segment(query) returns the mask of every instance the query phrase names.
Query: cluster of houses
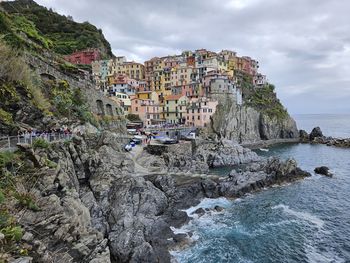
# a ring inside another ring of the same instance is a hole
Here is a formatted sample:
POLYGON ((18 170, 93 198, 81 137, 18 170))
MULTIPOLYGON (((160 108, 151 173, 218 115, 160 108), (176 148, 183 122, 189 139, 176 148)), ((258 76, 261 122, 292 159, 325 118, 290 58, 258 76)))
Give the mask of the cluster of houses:
POLYGON ((115 57, 109 60, 96 60, 91 62, 93 80, 102 91, 120 104, 123 108, 126 115, 131 114, 138 115, 145 126, 170 124, 202 127, 207 125, 215 111, 220 99, 224 96, 231 96, 238 105, 242 105, 242 93, 237 84, 239 76, 245 74, 250 76, 255 86, 264 86, 267 82, 266 77, 258 72, 259 65, 257 61, 249 57, 240 57, 233 51, 226 50, 216 53, 202 48, 193 52, 186 51, 179 55, 152 58, 143 64, 135 62, 128 62, 125 57, 115 57))

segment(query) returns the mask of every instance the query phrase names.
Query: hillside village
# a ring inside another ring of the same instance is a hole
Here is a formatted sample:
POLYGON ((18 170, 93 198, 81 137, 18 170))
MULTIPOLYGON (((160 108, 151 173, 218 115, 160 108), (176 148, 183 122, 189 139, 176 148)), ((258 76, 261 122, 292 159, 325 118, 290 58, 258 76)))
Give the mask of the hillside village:
POLYGON ((193 52, 186 51, 179 55, 152 58, 144 63, 130 62, 123 56, 115 57, 108 60, 99 60, 100 56, 98 49, 89 49, 64 57, 70 62, 76 64, 91 64, 93 80, 99 89, 116 101, 123 107, 125 115, 137 117, 142 121, 144 126, 163 125, 181 125, 201 127, 205 127, 214 113, 221 95, 233 96, 237 105, 242 105, 242 88, 239 81, 243 76, 247 76, 255 87, 261 87, 267 84, 266 76, 258 73, 259 65, 257 61, 249 57, 238 57, 235 51, 224 50, 218 53, 202 49, 193 52))

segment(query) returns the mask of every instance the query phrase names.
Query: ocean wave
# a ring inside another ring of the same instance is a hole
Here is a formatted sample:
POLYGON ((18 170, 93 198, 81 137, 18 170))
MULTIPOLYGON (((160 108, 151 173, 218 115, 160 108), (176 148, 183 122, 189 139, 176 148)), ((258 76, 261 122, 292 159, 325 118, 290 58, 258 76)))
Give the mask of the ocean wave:
POLYGON ((220 206, 225 208, 229 207, 232 203, 233 201, 223 197, 221 197, 219 198, 214 199, 210 198, 206 198, 201 201, 197 206, 191 207, 183 211, 187 213, 188 216, 192 217, 195 215, 192 215, 193 212, 200 208, 207 209, 205 208, 212 209, 216 206, 220 206))
POLYGON ((311 223, 316 226, 320 229, 323 227, 324 223, 324 221, 316 216, 311 214, 307 212, 301 212, 291 209, 290 207, 283 204, 279 204, 279 205, 272 207, 272 209, 282 209, 285 213, 296 217, 300 219, 308 222, 311 223))
POLYGON ((307 258, 309 263, 320 263, 318 262, 327 263, 331 263, 335 262, 340 263, 344 263, 347 261, 346 260, 338 256, 335 252, 331 251, 320 251, 317 247, 310 245, 306 245, 306 250, 305 248, 307 258))

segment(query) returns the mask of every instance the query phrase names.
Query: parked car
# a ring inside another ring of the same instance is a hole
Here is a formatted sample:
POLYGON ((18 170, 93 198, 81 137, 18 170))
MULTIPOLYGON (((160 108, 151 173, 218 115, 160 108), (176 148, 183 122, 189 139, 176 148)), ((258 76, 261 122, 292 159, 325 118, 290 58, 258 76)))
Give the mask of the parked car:
POLYGON ((136 129, 127 129, 127 132, 132 135, 137 135, 138 133, 136 129))

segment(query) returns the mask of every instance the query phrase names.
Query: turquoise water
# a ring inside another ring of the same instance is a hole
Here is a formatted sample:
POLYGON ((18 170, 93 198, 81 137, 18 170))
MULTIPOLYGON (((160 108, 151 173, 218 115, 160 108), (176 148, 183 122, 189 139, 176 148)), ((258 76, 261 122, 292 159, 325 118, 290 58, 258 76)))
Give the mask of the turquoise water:
MULTIPOLYGON (((180 231, 192 231, 196 240, 194 245, 183 251, 174 253, 179 262, 294 262, 350 262, 350 150, 320 145, 296 144, 292 145, 282 145, 271 148, 269 152, 259 152, 265 156, 279 156, 283 158, 294 157, 302 168, 312 173, 314 168, 321 165, 329 166, 334 173, 333 179, 313 174, 312 177, 296 183, 270 189, 232 201, 224 199, 213 200, 207 199, 199 206, 206 207, 212 207, 218 204, 226 208, 223 213, 216 213, 192 220, 190 224, 184 227, 180 231)), ((340 131, 345 125, 338 128, 333 134, 347 134, 346 130, 340 131)))

